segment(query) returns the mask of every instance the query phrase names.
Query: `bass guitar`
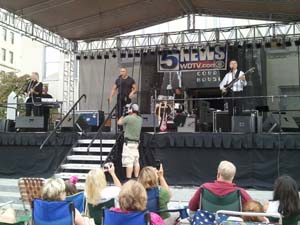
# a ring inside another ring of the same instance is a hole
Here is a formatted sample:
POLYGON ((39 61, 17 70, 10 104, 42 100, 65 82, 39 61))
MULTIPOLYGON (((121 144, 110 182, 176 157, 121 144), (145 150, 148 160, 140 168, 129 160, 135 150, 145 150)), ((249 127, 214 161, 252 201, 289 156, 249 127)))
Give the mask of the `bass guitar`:
MULTIPOLYGON (((224 84, 224 89, 222 91, 222 96, 226 96, 235 83, 239 81, 240 80, 238 76, 237 78, 235 78, 229 83, 225 85, 224 84)), ((254 72, 255 71, 255 67, 253 67, 251 68, 244 73, 243 76, 246 76, 254 72)))

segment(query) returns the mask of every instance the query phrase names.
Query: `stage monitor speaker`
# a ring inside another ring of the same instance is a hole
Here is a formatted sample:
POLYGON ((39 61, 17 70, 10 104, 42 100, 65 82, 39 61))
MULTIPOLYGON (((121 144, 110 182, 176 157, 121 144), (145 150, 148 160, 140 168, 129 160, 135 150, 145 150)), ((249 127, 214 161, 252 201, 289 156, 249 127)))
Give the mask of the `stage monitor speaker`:
POLYGON ((263 123, 263 131, 266 132, 270 133, 273 132, 280 132, 280 127, 282 132, 295 132, 299 131, 299 128, 293 117, 290 116, 286 114, 272 114, 271 116, 267 117, 265 121, 263 123))
POLYGON ((141 116, 143 120, 143 122, 142 127, 145 128, 153 128, 154 126, 157 127, 158 125, 158 120, 156 116, 153 116, 153 114, 142 114, 141 116))
POLYGON ((247 133, 255 133, 256 131, 256 120, 255 116, 236 116, 232 117, 232 132, 247 133))
POLYGON ((214 111, 213 114, 213 131, 216 132, 231 132, 231 115, 229 115, 228 111, 214 111))
POLYGON ((73 123, 75 123, 76 124, 79 118, 79 114, 71 114, 69 115, 68 115, 62 123, 61 126, 61 128, 73 128, 73 123))
POLYGON ((16 123, 15 128, 18 129, 26 129, 26 131, 32 131, 38 129, 44 129, 44 117, 40 117, 34 116, 28 117, 24 116, 26 117, 16 117, 16 123))
POLYGON ((6 132, 6 121, 7 123, 6 119, 0 119, 0 132, 6 132))

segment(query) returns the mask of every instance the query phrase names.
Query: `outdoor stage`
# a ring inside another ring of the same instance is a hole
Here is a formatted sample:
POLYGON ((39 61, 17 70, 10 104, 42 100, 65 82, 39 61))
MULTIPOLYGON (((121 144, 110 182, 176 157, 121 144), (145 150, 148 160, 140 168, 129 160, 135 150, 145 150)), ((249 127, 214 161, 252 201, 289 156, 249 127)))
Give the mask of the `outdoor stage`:
MULTIPOLYGON (((277 176, 279 166, 280 174, 288 174, 292 176, 299 182, 300 178, 300 134, 283 133, 281 134, 245 134, 223 133, 144 133, 142 136, 141 151, 141 160, 142 166, 149 165, 155 165, 155 160, 161 160, 164 166, 165 174, 167 180, 170 185, 183 186, 198 185, 203 182, 215 180, 218 163, 222 160, 231 160, 237 167, 237 175, 235 181, 239 186, 251 188, 264 189, 272 189, 274 180, 277 176)), ((66 156, 73 145, 79 137, 77 134, 67 133, 59 133, 53 136, 43 150, 38 149, 40 145, 47 135, 46 133, 0 133, 0 178, 16 178, 24 176, 49 177, 53 175, 55 171, 66 156)), ((104 134, 104 138, 111 137, 112 134, 104 134)), ((94 133, 90 133, 86 138, 92 137, 94 133)), ((120 166, 120 161, 115 163, 120 166)), ((117 154, 121 154, 119 150, 117 154)))

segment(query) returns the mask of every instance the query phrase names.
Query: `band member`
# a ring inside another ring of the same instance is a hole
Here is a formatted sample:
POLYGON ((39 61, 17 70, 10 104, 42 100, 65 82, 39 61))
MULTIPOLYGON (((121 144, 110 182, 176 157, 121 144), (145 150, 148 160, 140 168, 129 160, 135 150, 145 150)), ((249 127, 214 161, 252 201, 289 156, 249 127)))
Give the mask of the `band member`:
POLYGON ((140 135, 142 127, 143 120, 141 116, 139 116, 139 106, 136 104, 131 104, 129 108, 127 113, 128 115, 124 117, 122 116, 118 121, 118 125, 123 126, 124 130, 124 142, 122 156, 122 163, 123 167, 126 167, 126 179, 128 180, 132 177, 132 173, 133 173, 135 178, 137 178, 139 174, 140 169, 139 158, 139 148, 138 150, 139 145, 140 135))
MULTIPOLYGON (((46 105, 43 105, 43 109, 44 123, 44 130, 47 131, 48 129, 49 120, 50 114, 50 107, 46 105)), ((48 86, 43 86, 42 98, 54 98, 49 94, 48 93, 48 86)))
POLYGON ((31 116, 33 110, 33 115, 36 116, 41 116, 41 104, 40 106, 42 92, 43 86, 42 82, 39 82, 39 76, 37 72, 32 72, 32 74, 30 78, 30 80, 24 91, 25 95, 28 99, 27 99, 25 107, 26 107, 26 116, 31 116))
MULTIPOLYGON (((221 82, 219 86, 223 94, 226 94, 226 97, 241 97, 244 88, 247 84, 244 73, 240 70, 238 70, 238 65, 237 60, 233 59, 232 59, 229 64, 230 70, 225 76, 221 82), (232 87, 227 87, 226 89, 226 85, 230 84, 230 83, 233 79, 238 78, 238 81, 234 83, 232 87)), ((232 99, 228 100, 228 110, 230 115, 240 115, 242 112, 243 105, 243 101, 240 100, 242 99, 232 99)))
POLYGON ((174 106, 176 113, 176 115, 174 119, 174 123, 177 127, 179 126, 183 126, 185 124, 186 118, 186 114, 184 112, 184 100, 181 100, 185 98, 184 97, 183 93, 182 88, 178 87, 175 89, 174 102, 174 106))
POLYGON ((109 96, 109 101, 111 104, 113 96, 115 95, 116 91, 118 91, 117 98, 117 117, 119 118, 121 117, 123 113, 123 109, 126 104, 130 104, 131 100, 134 96, 138 89, 134 79, 127 75, 127 71, 126 68, 121 68, 120 71, 120 76, 116 79, 115 83, 112 88, 110 98, 109 96))

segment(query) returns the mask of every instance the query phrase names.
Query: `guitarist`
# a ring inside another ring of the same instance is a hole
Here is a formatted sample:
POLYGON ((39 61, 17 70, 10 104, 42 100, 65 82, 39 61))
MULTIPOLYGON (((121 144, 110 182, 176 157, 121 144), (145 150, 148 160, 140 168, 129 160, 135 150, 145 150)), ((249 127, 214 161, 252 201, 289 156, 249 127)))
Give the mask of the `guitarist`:
MULTIPOLYGON (((238 70, 238 65, 237 60, 233 59, 229 62, 230 71, 225 75, 219 86, 221 91, 223 95, 226 94, 225 96, 228 97, 241 97, 243 92, 244 87, 248 84, 245 78, 244 72, 240 70, 238 70), (239 78, 238 79, 233 85, 226 88, 226 85, 230 84, 230 82, 237 78, 239 78)), ((235 114, 237 115, 241 115, 242 111, 243 103, 240 99, 229 99, 228 102, 228 110, 230 115, 233 115, 235 108, 235 114)))
POLYGON ((25 107, 26 109, 26 116, 31 116, 32 110, 34 116, 40 116, 42 115, 40 101, 41 103, 41 97, 43 89, 43 85, 42 82, 39 82, 39 74, 36 72, 32 72, 29 82, 25 88, 24 92, 27 99, 25 107))

